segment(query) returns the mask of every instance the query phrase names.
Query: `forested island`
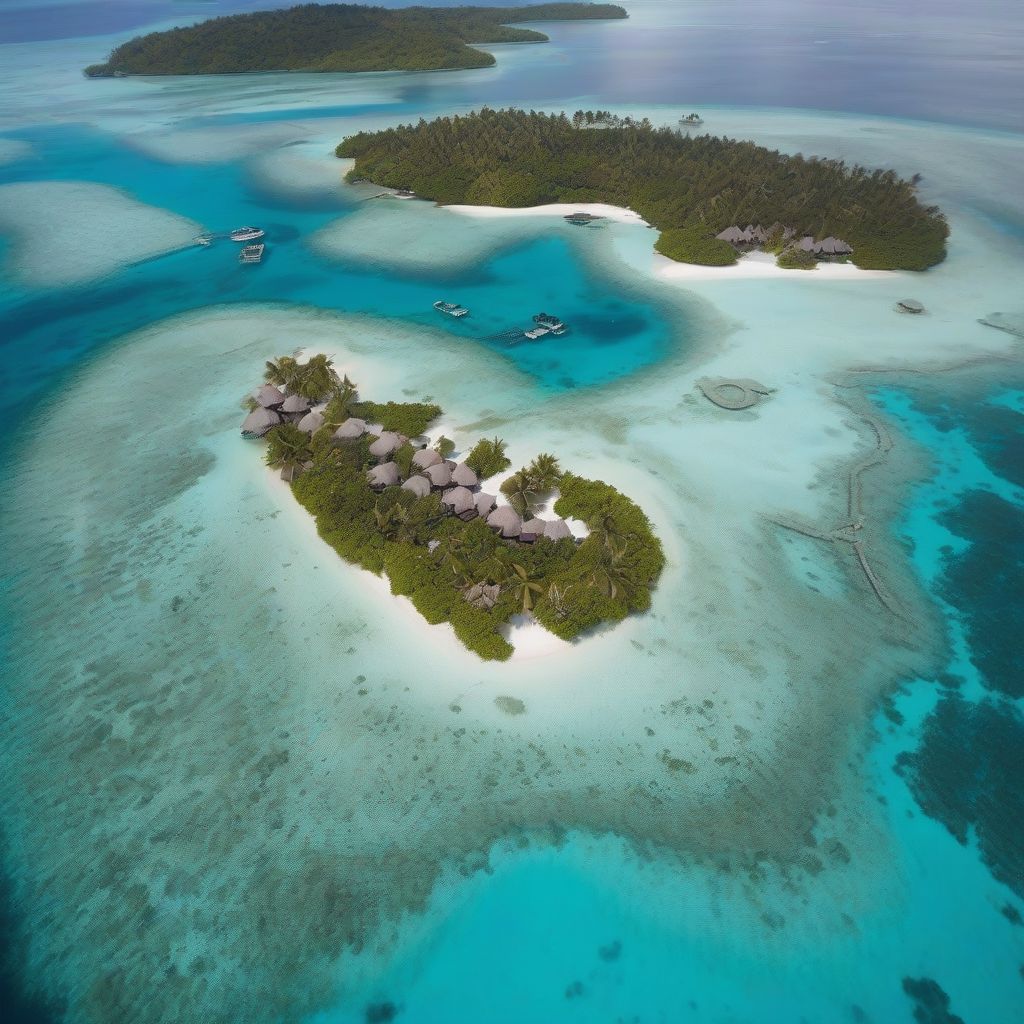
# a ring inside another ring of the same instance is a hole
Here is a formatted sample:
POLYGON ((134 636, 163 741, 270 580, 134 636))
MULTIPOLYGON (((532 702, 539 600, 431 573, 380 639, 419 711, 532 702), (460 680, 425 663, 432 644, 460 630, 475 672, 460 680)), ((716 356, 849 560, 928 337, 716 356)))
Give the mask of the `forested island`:
POLYGON ((399 9, 342 4, 326 5, 308 4, 287 9, 217 17, 201 23, 137 37, 115 48, 106 62, 85 68, 88 77, 220 74, 275 71, 344 72, 443 70, 489 67, 495 63, 493 55, 474 48, 472 43, 547 42, 549 37, 532 29, 509 27, 520 22, 627 18, 627 11, 615 4, 561 2, 518 7, 415 7, 399 9))
POLYGON ((511 468, 503 439, 483 437, 456 463, 454 442, 440 435, 429 445, 423 433, 442 411, 432 402, 377 402, 361 400, 354 382, 338 375, 327 356, 317 354, 304 363, 286 355, 266 363, 265 382, 245 403, 249 413, 241 428, 244 437, 266 439, 266 462, 290 483, 296 499, 315 517, 319 534, 342 558, 375 574, 386 574, 393 594, 407 596, 428 623, 449 622, 463 644, 484 659, 505 660, 513 653, 502 629, 515 615, 528 615, 566 641, 650 607, 651 592, 665 564, 661 545, 641 508, 610 485, 566 472, 552 454, 541 453, 487 494, 486 480, 511 468), (540 518, 541 507, 552 498, 554 518, 540 518))
POLYGON ((813 266, 818 255, 798 249, 797 240, 839 236, 853 251, 841 254, 862 268, 923 270, 944 260, 948 226, 940 209, 919 202, 915 181, 902 179, 892 170, 871 170, 841 161, 786 155, 749 142, 703 135, 694 136, 625 119, 590 132, 585 111, 572 116, 484 108, 480 112, 351 136, 337 145, 337 156, 356 160, 349 177, 409 190, 438 203, 525 207, 548 203, 604 202, 632 209, 661 232, 655 248, 676 261, 725 266, 737 260, 737 246, 716 236, 735 225, 758 225, 757 245, 778 254, 781 266, 813 266))

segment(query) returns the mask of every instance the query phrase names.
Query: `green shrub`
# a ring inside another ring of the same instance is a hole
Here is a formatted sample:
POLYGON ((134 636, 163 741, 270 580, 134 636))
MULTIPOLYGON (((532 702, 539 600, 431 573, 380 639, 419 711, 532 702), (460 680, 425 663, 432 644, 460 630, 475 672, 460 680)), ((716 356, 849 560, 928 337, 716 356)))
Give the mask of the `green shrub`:
POLYGON ((369 401, 353 402, 350 407, 350 415, 359 417, 370 423, 379 423, 387 430, 397 432, 411 438, 422 435, 429 424, 441 414, 442 410, 439 405, 427 403, 402 403, 388 402, 383 404, 369 401))
POLYGON ((474 447, 464 461, 472 469, 476 472, 481 479, 485 479, 495 475, 507 469, 511 464, 505 453, 507 446, 503 440, 496 437, 492 439, 481 439, 474 447))
POLYGON ((710 266, 727 266, 737 263, 737 253, 730 244, 714 237, 713 232, 706 228, 685 227, 664 230, 659 236, 654 247, 659 253, 679 262, 710 266))
POLYGON ((499 633, 503 621, 494 614, 475 607, 460 597, 452 607, 450 613, 450 620, 457 637, 467 648, 485 660, 506 660, 513 654, 513 646, 499 633))
POLYGON ((791 269, 812 270, 817 267, 817 259, 813 254, 796 247, 790 247, 781 252, 777 258, 776 263, 780 268, 791 269))

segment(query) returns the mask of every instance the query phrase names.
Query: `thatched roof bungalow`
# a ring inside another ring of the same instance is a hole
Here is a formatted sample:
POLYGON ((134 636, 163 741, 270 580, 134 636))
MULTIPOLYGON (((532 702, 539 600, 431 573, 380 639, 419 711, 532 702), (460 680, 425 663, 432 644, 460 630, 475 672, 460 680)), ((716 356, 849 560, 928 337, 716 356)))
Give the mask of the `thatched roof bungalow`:
POLYGON ((318 412, 310 411, 298 421, 297 428, 309 434, 314 434, 323 427, 325 421, 323 415, 318 412))
POLYGON ((441 499, 443 505, 449 509, 455 516, 462 516, 471 511, 475 512, 475 504, 473 494, 465 487, 459 486, 444 492, 441 499))
POLYGON ((264 384, 254 395, 255 399, 260 406, 268 409, 277 408, 283 405, 285 401, 285 395, 277 388, 270 384, 264 384))
POLYGON ((438 488, 442 488, 450 486, 452 481, 452 472, 450 467, 443 462, 435 465, 429 466, 424 470, 424 474, 430 481, 433 486, 438 488))
POLYGON ((423 470, 435 465, 439 464, 443 461, 439 453, 431 449, 425 448, 415 452, 412 458, 412 465, 418 469, 423 470))
POLYGON ((376 458, 385 458, 392 454, 405 444, 407 439, 397 433, 389 431, 383 431, 377 439, 370 444, 369 449, 369 453, 376 458))
POLYGON ((428 479, 421 475, 412 475, 401 485, 403 489, 411 492, 418 498, 426 497, 431 492, 431 485, 428 479))
POLYGON ((724 230, 717 235, 716 238, 727 242, 731 244, 741 244, 743 240, 743 232, 739 227, 734 225, 724 230))
POLYGON ((479 492, 474 495, 474 501, 478 514, 482 517, 487 517, 494 507, 496 503, 496 496, 483 492, 479 492))
POLYGON ((400 477, 399 468, 395 462, 387 462, 374 467, 367 471, 367 477, 371 487, 380 489, 398 484, 400 477))
POLYGON ((334 438, 343 441, 351 441, 356 440, 361 437, 366 433, 366 425, 364 420, 358 418, 350 417, 341 424, 334 433, 334 438))
POLYGON ((258 408, 249 414, 242 423, 241 430, 243 437, 252 438, 258 438, 263 436, 273 427, 281 423, 281 418, 275 411, 265 408, 258 408))
POLYGON ((475 487, 479 482, 476 472, 464 463, 459 463, 452 472, 452 482, 463 487, 475 487))
POLYGON ((810 252, 812 253, 816 251, 815 247, 816 243, 812 236, 803 236, 797 244, 797 248, 805 252, 810 252))
POLYGON ((476 607, 488 610, 494 607, 500 595, 500 587, 495 584, 478 583, 467 589, 464 594, 465 600, 476 607))
POLYGON ((546 523, 544 520, 534 517, 522 523, 519 540, 526 542, 531 542, 545 535, 546 523))
POLYGON ((498 531, 503 538, 512 539, 519 537, 522 529, 522 521, 519 515, 508 505, 496 508, 487 518, 487 525, 498 531))
POLYGON ((299 394, 290 394, 285 398, 281 408, 282 412, 290 414, 304 413, 308 411, 310 407, 308 400, 299 394))
POLYGON ((563 539, 572 538, 572 533, 567 523, 562 519, 554 519, 556 520, 546 522, 544 528, 544 537, 555 541, 563 539))

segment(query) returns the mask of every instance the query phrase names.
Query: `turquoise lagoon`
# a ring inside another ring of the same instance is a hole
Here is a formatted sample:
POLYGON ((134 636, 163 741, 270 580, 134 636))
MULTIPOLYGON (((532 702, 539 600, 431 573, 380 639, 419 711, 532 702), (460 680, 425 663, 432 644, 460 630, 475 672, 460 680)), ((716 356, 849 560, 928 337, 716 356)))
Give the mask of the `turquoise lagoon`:
MULTIPOLYGON (((854 100, 839 70, 855 61, 897 76, 904 14, 852 32, 845 9, 821 4, 780 63, 734 48, 726 77, 676 59, 709 35, 748 45, 704 6, 690 16, 636 3, 629 25, 553 28, 550 47, 501 52, 496 70, 467 74, 218 83, 78 83, 62 72, 64 44, 20 43, 3 129, 34 152, 0 167, 0 182, 78 180, 105 183, 218 231, 249 221, 268 227, 271 255, 260 268, 239 268, 227 243, 167 255, 81 287, 28 288, 17 282, 17 239, 2 239, 3 400, 14 425, 3 439, 4 850, 5 998, 14 1021, 303 1020, 318 1024, 550 1021, 863 1022, 953 1021, 1000 1024, 1024 1017, 1020 809, 1020 660, 1022 496, 1019 349, 1002 348, 1006 368, 867 379, 868 399, 897 434, 899 458, 878 504, 887 509, 883 562, 911 608, 928 606, 938 627, 893 638, 846 566, 815 545, 793 547, 802 575, 788 574, 756 520, 781 508, 827 509, 828 469, 857 451, 855 424, 833 408, 828 374, 905 349, 926 364, 950 359, 959 330, 966 354, 1017 342, 972 324, 986 291, 978 238, 993 245, 992 281, 1021 265, 1018 137, 898 120, 928 114, 1018 129, 1020 15, 993 3, 969 19, 937 3, 915 61, 930 90, 873 87, 854 100), (684 103, 791 147, 821 146, 918 169, 954 218, 954 252, 945 271, 869 290, 827 282, 669 287, 622 266, 614 229, 515 231, 467 270, 328 260, 307 243, 313 232, 363 211, 360 194, 324 178, 304 189, 266 178, 257 158, 267 146, 329 153, 330 141, 360 127, 486 101, 542 106, 684 103), (571 655, 485 668, 439 640, 436 648, 317 546, 235 437, 239 400, 267 356, 303 345, 338 348, 385 388, 436 398, 456 420, 561 451, 639 496, 665 538, 671 564, 651 615, 571 655), (689 398, 693 376, 750 369, 778 373, 779 394, 754 419, 720 422, 689 398), (817 52, 832 71, 820 105, 897 116, 868 119, 749 109, 755 102, 794 107, 814 89, 795 58, 817 52), (558 312, 576 328, 557 343, 510 346, 495 336, 541 307, 558 312), (268 141, 208 160, 198 132, 248 129, 268 141), (893 290, 920 293, 935 314, 919 323, 878 316, 893 290), (1005 41, 1008 57, 991 76, 970 57, 993 31, 1005 41), (466 323, 440 322, 429 303, 443 295, 474 309, 466 323), (863 353, 812 362, 828 338, 863 338, 863 353), (795 437, 822 472, 774 466, 795 437), (805 373, 780 339, 810 338, 805 373), (493 705, 500 694, 523 699, 527 713, 511 717, 493 705), (960 169, 981 148, 985 188, 960 169), (744 567, 700 585, 705 568, 744 567), (947 344, 927 359, 927 331, 947 344), (745 498, 749 520, 727 504, 745 498)), ((73 39, 74 53, 107 45, 73 39)))

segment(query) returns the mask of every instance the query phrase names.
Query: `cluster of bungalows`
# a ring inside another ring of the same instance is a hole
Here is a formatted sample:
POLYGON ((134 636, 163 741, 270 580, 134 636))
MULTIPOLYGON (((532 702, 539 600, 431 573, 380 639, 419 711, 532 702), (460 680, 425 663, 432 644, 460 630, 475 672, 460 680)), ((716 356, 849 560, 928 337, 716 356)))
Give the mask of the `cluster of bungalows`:
MULTIPOLYGON (((482 491, 476 472, 466 464, 443 459, 439 453, 426 447, 419 448, 412 457, 412 472, 403 482, 400 468, 392 456, 410 440, 399 433, 376 428, 357 417, 349 417, 334 431, 333 438, 340 443, 356 441, 368 434, 374 438, 369 446, 369 453, 378 463, 367 471, 368 485, 377 492, 398 484, 419 498, 440 491, 442 505, 448 513, 466 521, 480 517, 505 539, 531 543, 543 536, 553 540, 573 537, 569 528, 563 519, 544 520, 534 517, 525 520, 508 505, 497 506, 496 496, 482 491)), ((251 439, 264 437, 274 426, 291 421, 301 430, 311 435, 324 427, 324 416, 311 408, 307 400, 296 394, 286 394, 273 385, 265 384, 253 396, 257 406, 245 419, 241 428, 242 436, 251 439)))
POLYGON ((793 247, 821 258, 846 256, 852 253, 852 247, 841 239, 829 236, 819 241, 809 234, 798 238, 796 230, 777 223, 767 228, 757 225, 748 225, 744 228, 734 225, 717 234, 716 238, 729 243, 737 248, 755 248, 780 235, 784 242, 789 242, 793 247))

